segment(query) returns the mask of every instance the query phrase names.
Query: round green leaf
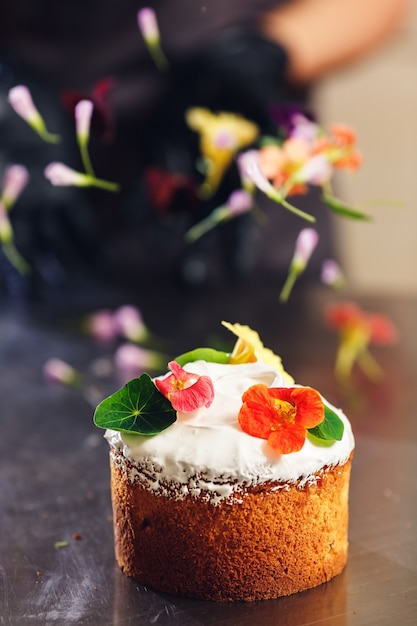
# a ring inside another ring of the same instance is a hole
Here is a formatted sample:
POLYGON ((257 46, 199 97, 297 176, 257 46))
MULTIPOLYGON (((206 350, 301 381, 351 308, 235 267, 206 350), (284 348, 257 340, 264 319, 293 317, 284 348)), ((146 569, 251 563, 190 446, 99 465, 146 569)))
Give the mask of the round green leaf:
POLYGON ((94 414, 94 422, 98 427, 128 433, 135 433, 143 435, 153 435, 162 431, 176 421, 176 412, 167 398, 161 394, 148 374, 144 373, 141 377, 131 380, 121 389, 102 401, 97 407, 94 414))

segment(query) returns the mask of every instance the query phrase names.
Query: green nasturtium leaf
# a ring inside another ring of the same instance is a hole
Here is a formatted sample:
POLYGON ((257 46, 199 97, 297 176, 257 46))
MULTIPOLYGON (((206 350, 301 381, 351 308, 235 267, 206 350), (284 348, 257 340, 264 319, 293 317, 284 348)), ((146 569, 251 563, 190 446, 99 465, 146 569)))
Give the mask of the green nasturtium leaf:
POLYGON ((187 363, 192 362, 199 360, 204 360, 208 362, 212 362, 225 364, 229 363, 230 359, 230 354, 210 348, 197 348, 193 350, 185 353, 184 353, 174 359, 181 367, 187 363))
POLYGON ((340 200, 332 196, 325 194, 323 197, 323 201, 336 213, 341 216, 348 217, 354 219, 366 221, 372 220, 372 217, 360 211, 351 208, 340 200))
POLYGON ((131 380, 122 388, 101 402, 97 407, 94 414, 94 424, 101 428, 117 430, 121 432, 145 435, 154 435, 164 430, 176 421, 176 412, 167 398, 161 394, 148 374, 144 373, 138 378, 131 380))
POLYGON ((342 439, 344 430, 344 424, 337 414, 328 406, 324 403, 324 412, 325 416, 322 423, 308 430, 312 435, 320 439, 329 440, 335 440, 339 441, 342 439))

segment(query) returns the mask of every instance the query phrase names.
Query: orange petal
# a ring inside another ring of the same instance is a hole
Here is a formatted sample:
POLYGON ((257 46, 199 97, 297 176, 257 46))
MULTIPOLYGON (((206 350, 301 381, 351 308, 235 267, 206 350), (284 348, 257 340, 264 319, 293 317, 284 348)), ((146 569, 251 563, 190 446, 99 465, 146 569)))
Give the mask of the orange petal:
POLYGON ((303 447, 306 436, 306 429, 295 423, 288 424, 272 432, 271 433, 268 438, 268 443, 274 450, 280 454, 286 454, 299 451, 303 447))

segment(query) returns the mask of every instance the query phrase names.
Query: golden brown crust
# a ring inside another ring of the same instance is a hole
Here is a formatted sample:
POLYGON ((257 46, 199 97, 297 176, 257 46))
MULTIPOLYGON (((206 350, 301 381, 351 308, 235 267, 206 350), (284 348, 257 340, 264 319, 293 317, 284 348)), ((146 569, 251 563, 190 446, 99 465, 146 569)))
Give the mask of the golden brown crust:
POLYGON ((318 585, 329 580, 342 571, 347 561, 348 495, 351 458, 343 465, 325 469, 316 475, 316 479, 302 488, 295 485, 275 485, 278 489, 272 490, 271 484, 247 490, 239 502, 222 501, 216 506, 188 496, 181 500, 156 495, 142 486, 129 481, 125 465, 117 463, 117 454, 111 461, 111 481, 115 536, 116 559, 122 570, 142 584, 163 592, 208 600, 222 601, 255 600, 273 598, 298 592, 318 585))

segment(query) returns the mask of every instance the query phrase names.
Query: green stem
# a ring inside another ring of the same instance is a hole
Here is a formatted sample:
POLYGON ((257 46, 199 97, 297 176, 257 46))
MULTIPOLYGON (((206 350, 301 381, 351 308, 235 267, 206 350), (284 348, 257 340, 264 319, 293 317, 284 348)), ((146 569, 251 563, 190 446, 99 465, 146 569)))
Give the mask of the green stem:
POLYGON ((20 254, 13 243, 7 243, 2 246, 5 255, 11 264, 19 273, 23 275, 28 274, 31 270, 30 266, 26 261, 20 254))
POLYGON ((117 192, 120 188, 120 184, 112 182, 99 179, 93 176, 88 176, 88 182, 89 186, 93 186, 109 191, 113 192, 117 192))
POLYGON ((185 237, 186 241, 190 243, 194 242, 216 226, 216 225, 225 220, 230 216, 226 207, 220 207, 216 209, 209 215, 204 219, 198 223, 194 225, 186 232, 185 237))
POLYGON ((280 302, 287 302, 292 290, 299 275, 299 272, 295 269, 290 267, 290 271, 289 272, 285 283, 281 291, 279 298, 280 302))
POLYGON ((283 206, 288 210, 302 218, 312 223, 316 222, 316 218, 310 214, 303 211, 299 209, 287 201, 283 195, 275 190, 271 191, 267 194, 270 199, 274 200, 279 203, 283 206))
POLYGON ((86 173, 91 177, 95 178, 95 173, 93 168, 88 150, 88 145, 86 141, 79 141, 79 148, 82 161, 86 173))

